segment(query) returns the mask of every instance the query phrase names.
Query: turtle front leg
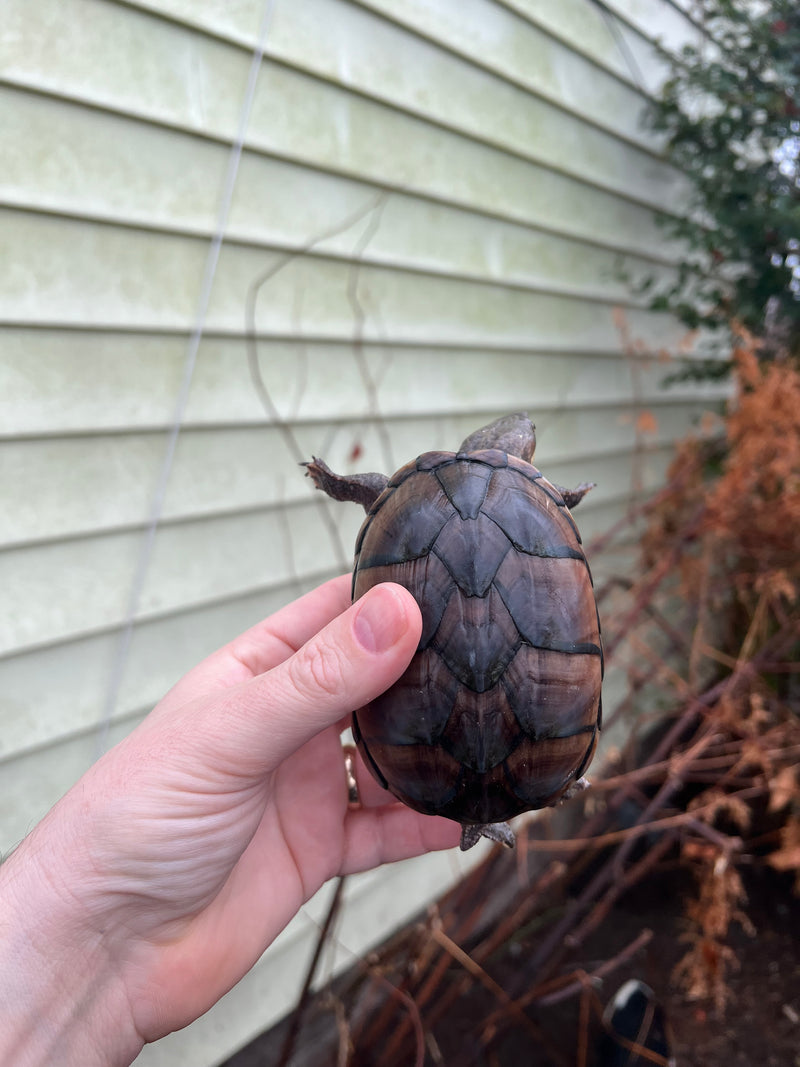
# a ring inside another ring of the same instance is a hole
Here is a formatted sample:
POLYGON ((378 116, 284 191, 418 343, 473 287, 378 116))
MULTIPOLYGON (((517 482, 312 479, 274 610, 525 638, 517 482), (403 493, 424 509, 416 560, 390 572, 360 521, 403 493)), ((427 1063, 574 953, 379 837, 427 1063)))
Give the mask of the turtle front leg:
POLYGON ((569 489, 556 485, 555 487, 563 498, 566 505, 569 509, 573 509, 597 483, 582 483, 574 489, 569 489))
POLYGON ((306 467, 306 474, 314 481, 315 487, 337 501, 360 503, 367 512, 389 482, 387 476, 374 472, 344 476, 335 475, 322 460, 312 456, 312 461, 301 464, 306 467))
POLYGON ((503 822, 484 824, 462 824, 462 831, 460 849, 465 852, 477 844, 481 837, 503 844, 512 849, 515 847, 515 838, 513 832, 508 824, 503 822))

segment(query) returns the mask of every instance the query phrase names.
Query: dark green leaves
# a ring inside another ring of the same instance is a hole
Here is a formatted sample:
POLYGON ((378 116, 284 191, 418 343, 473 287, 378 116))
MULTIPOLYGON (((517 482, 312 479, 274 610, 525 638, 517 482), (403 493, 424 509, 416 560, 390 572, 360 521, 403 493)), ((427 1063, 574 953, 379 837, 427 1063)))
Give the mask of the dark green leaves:
POLYGON ((768 0, 757 6, 746 0, 701 0, 699 7, 708 38, 702 45, 685 47, 673 63, 672 74, 649 113, 649 125, 666 136, 666 157, 688 175, 694 194, 685 219, 664 218, 663 224, 688 247, 673 287, 659 290, 652 298, 652 307, 673 310, 689 327, 729 325, 735 319, 768 342, 768 347, 800 351, 800 7, 795 0, 768 0))

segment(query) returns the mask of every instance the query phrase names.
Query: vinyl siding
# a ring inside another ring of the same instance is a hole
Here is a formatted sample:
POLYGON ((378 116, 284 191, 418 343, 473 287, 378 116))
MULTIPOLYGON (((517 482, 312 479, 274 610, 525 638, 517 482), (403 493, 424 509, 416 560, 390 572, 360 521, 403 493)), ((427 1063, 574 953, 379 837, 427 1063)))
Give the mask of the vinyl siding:
MULTIPOLYGON (((676 4, 662 0, 436 0, 276 0, 271 18, 207 307, 201 297, 264 11, 257 0, 5 0, 0 28, 0 532, 0 849, 7 852, 107 745, 127 732, 185 670, 241 629, 347 565, 359 510, 328 507, 301 476, 296 460, 314 452, 339 469, 391 469, 426 448, 452 448, 473 428, 508 410, 530 409, 540 432, 537 460, 554 481, 599 483, 579 514, 585 541, 617 519, 638 492, 660 484, 672 443, 702 411, 713 389, 661 389, 664 365, 623 343, 620 323, 651 351, 678 352, 684 333, 671 318, 646 311, 619 276, 673 271, 680 253, 654 224, 653 209, 677 210, 683 186, 639 121, 645 97, 664 75, 657 37, 672 49, 695 30, 676 4), (636 416, 652 411, 657 429, 636 458, 636 416), (189 354, 200 336, 190 388, 175 425, 189 354), (165 481, 165 459, 172 438, 177 446, 165 481)), ((325 894, 287 930, 246 980, 200 1022, 144 1051, 142 1065, 216 1064, 292 1005, 325 894)), ((463 856, 428 857, 350 880, 338 963, 347 963, 466 869, 463 856)))

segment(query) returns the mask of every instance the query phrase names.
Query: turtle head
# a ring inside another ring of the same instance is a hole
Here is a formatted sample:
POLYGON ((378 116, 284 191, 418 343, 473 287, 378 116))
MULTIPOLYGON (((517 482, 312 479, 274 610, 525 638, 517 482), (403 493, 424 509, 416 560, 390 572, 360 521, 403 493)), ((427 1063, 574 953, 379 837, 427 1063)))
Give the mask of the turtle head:
POLYGON ((467 453, 487 449, 499 449, 530 463, 532 459, 536 445, 535 427, 526 413, 516 413, 500 418, 470 434, 460 446, 459 451, 467 453))

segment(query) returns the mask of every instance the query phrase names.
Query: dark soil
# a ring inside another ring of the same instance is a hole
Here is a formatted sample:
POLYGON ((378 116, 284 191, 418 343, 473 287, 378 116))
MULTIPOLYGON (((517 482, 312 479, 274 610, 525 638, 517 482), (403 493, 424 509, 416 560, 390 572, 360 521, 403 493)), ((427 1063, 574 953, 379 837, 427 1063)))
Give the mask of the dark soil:
POLYGON ((672 982, 673 970, 687 949, 680 936, 687 931, 681 908, 683 894, 693 888, 683 875, 663 876, 640 885, 626 897, 624 903, 583 947, 583 956, 600 961, 611 957, 643 928, 650 928, 655 936, 639 959, 609 980, 602 995, 604 1003, 627 977, 640 978, 653 988, 670 1022, 678 1067, 798 1067, 800 1063, 800 900, 792 894, 790 881, 762 871, 745 880, 748 894, 747 913, 756 931, 752 937, 736 924, 730 931, 728 942, 738 961, 738 969, 732 969, 727 983, 731 993, 725 1011, 719 1014, 710 1002, 689 1002, 672 982))
MULTIPOLYGON (((679 1067, 800 1067, 800 901, 792 894, 790 881, 767 870, 752 870, 744 877, 748 896, 747 913, 756 931, 752 937, 737 925, 730 930, 729 943, 739 963, 729 977, 730 998, 722 1014, 709 1002, 688 1001, 672 982, 673 969, 686 950, 682 898, 692 887, 685 874, 674 870, 639 884, 565 965, 589 970, 614 957, 644 929, 652 930, 653 940, 628 964, 619 968, 598 987, 590 1031, 590 1050, 597 1039, 599 1010, 627 978, 639 978, 650 985, 663 1005, 673 1034, 675 1056, 679 1067)), ((504 1030, 485 1048, 481 1046, 474 1026, 498 1006, 494 995, 476 983, 432 1029, 435 1042, 424 1063, 453 1065, 558 1067, 578 1063, 576 1043, 581 1029, 577 997, 554 1006, 528 1008, 528 1015, 543 1032, 539 1043, 520 1027, 504 1030)), ((364 990, 365 983, 345 974, 334 986, 340 1013, 338 1026, 330 997, 315 997, 308 1005, 289 1065, 293 1067, 326 1067, 340 1063, 382 1066, 381 1049, 364 1047, 358 1040, 359 1021, 381 1009, 385 996, 364 990), (356 1046, 347 1059, 338 1059, 341 1033, 348 1031, 356 1046), (342 1007, 349 1023, 342 1025, 342 1007)), ((228 1061, 226 1067, 277 1067, 287 1028, 286 1020, 251 1043, 228 1061)), ((522 956, 536 942, 533 934, 529 942, 523 936, 503 948, 486 968, 501 987, 510 982, 522 956)), ((408 1055, 395 1062, 414 1064, 413 1045, 408 1046, 408 1055)), ((458 980, 463 973, 454 965, 451 980, 458 980)), ((398 1018, 407 1014, 398 1006, 398 1018)))

